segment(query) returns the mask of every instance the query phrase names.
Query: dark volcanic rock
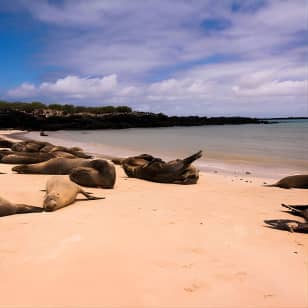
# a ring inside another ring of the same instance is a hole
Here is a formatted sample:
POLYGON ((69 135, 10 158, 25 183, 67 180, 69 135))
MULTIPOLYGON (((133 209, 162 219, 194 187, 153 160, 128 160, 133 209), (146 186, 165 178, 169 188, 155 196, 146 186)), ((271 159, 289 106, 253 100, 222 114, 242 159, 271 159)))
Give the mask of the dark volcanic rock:
POLYGON ((268 123, 267 121, 255 119, 256 118, 234 117, 217 117, 211 118, 195 116, 180 117, 176 116, 169 116, 159 113, 160 114, 138 112, 118 113, 114 113, 98 115, 74 114, 70 115, 54 116, 47 117, 43 115, 35 115, 31 113, 27 113, 22 111, 10 110, 0 110, 0 128, 8 128, 32 130, 63 130, 86 129, 109 129, 157 127, 184 126, 215 125, 234 124, 268 123))

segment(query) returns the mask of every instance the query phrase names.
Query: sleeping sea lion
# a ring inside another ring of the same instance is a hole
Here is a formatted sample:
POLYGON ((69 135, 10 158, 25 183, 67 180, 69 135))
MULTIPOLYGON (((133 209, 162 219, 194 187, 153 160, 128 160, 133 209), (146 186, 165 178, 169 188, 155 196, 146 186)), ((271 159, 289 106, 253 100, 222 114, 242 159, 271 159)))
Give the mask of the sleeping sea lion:
POLYGON ((72 178, 78 184, 87 186, 96 187, 112 188, 114 186, 116 175, 114 166, 104 160, 93 160, 77 158, 72 159, 70 158, 54 158, 47 161, 35 164, 26 164, 13 167, 12 170, 19 173, 36 174, 51 174, 60 175, 69 174, 75 170, 77 171, 73 173, 72 178), (88 169, 75 169, 79 167, 84 167, 88 169))
POLYGON ((91 160, 89 160, 78 158, 73 159, 67 158, 54 158, 47 161, 35 164, 28 164, 16 166, 11 169, 18 173, 37 174, 64 174, 69 174, 74 168, 83 166, 88 167, 91 160))
POLYGON ((308 223, 308 205, 292 205, 280 204, 284 207, 287 208, 291 211, 291 215, 292 214, 303 217, 308 223))
POLYGON ((15 204, 1 197, 0 198, 0 216, 4 216, 21 213, 27 213, 42 212, 43 210, 43 208, 24 204, 15 204))
POLYGON ((292 205, 280 204, 285 208, 289 209, 291 214, 303 217, 305 220, 305 222, 300 222, 293 220, 280 219, 276 220, 265 220, 265 222, 273 228, 277 229, 290 231, 293 232, 308 233, 308 205, 292 205))
POLYGON ((283 219, 277 219, 273 220, 265 220, 264 222, 274 229, 284 230, 286 231, 304 233, 308 233, 308 222, 304 223, 293 220, 283 219))
POLYGON ((43 142, 32 140, 25 140, 27 141, 23 141, 15 143, 11 148, 13 151, 22 152, 39 152, 41 148, 48 144, 47 142, 43 142))
POLYGON ((80 185, 85 186, 94 187, 109 188, 113 188, 115 183, 116 177, 116 171, 114 165, 105 160, 101 160, 92 160, 89 165, 89 167, 80 167, 74 168, 70 174, 70 179, 74 182, 80 185))
POLYGON ((61 208, 73 203, 76 199, 77 195, 80 193, 84 195, 88 200, 104 199, 104 197, 95 197, 90 195, 90 193, 85 192, 81 187, 71 181, 68 177, 64 176, 53 176, 47 181, 46 186, 46 193, 43 206, 46 211, 54 211, 61 208))
POLYGON ((291 176, 288 176, 284 178, 283 178, 276 183, 271 185, 265 185, 268 187, 278 187, 288 189, 293 188, 297 188, 308 189, 308 175, 295 175, 291 176))
POLYGON ((75 147, 71 148, 67 148, 62 146, 55 146, 48 152, 53 152, 57 151, 66 152, 71 154, 79 158, 82 158, 87 159, 92 158, 92 156, 83 152, 80 148, 75 147))
POLYGON ((0 161, 1 163, 12 164, 31 164, 43 162, 48 160, 55 157, 54 156, 54 155, 47 153, 43 153, 37 152, 39 153, 33 152, 35 153, 23 152, 13 152, 12 154, 10 153, 2 157, 0 161))
POLYGON ((124 159, 121 163, 123 168, 125 172, 129 177, 133 177, 147 180, 151 181, 164 183, 185 184, 196 184, 198 180, 199 176, 199 172, 191 163, 202 156, 202 151, 200 151, 184 159, 177 159, 166 163, 162 159, 153 157, 153 156, 147 154, 143 154, 135 157, 131 157, 124 159))
POLYGON ((11 141, 0 137, 0 147, 3 148, 11 148, 14 144, 15 143, 11 141))
POLYGON ((71 148, 67 148, 63 146, 57 146, 52 144, 48 142, 45 142, 33 140, 25 140, 27 141, 23 141, 15 143, 12 147, 13 152, 14 151, 21 152, 42 152, 49 153, 57 151, 66 152, 80 158, 91 158, 92 156, 83 152, 82 149, 75 147, 71 148))

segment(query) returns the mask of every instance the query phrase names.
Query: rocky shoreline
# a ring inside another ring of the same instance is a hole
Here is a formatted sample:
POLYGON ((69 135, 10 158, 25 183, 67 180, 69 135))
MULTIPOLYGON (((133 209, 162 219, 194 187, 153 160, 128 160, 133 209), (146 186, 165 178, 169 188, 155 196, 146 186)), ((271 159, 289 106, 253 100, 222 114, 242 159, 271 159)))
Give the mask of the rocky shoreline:
POLYGON ((0 113, 0 128, 3 129, 35 130, 47 130, 51 131, 58 130, 96 129, 113 129, 136 128, 159 127, 184 126, 218 125, 233 124, 268 124, 268 121, 254 118, 242 117, 210 117, 212 118, 197 116, 168 116, 160 113, 130 112, 116 113, 100 114, 96 115, 92 114, 73 114, 53 116, 47 116, 43 114, 38 114, 15 110, 2 110, 0 113))

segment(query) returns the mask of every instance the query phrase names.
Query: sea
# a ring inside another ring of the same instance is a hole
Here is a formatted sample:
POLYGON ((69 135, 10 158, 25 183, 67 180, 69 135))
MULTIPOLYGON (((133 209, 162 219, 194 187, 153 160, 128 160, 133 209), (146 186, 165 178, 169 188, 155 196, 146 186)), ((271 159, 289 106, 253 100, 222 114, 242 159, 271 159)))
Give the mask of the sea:
POLYGON ((188 156, 200 150, 204 151, 203 156, 195 163, 202 171, 219 173, 243 175, 248 174, 260 177, 275 178, 293 174, 308 174, 308 119, 299 120, 291 119, 289 120, 280 120, 275 123, 267 124, 219 125, 184 127, 152 128, 141 128, 97 130, 81 130, 47 132, 47 137, 39 136, 39 132, 31 132, 27 134, 27 138, 46 141, 59 145, 81 147, 86 151, 100 157, 124 157, 147 153, 167 161, 188 156))

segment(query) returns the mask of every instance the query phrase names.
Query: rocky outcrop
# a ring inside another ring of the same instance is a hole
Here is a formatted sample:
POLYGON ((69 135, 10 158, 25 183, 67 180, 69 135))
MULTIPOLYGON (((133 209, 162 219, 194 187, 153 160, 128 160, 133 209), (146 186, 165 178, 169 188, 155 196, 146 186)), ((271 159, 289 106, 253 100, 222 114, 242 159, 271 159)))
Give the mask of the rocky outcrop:
POLYGON ((23 111, 9 110, 1 111, 0 112, 0 128, 4 129, 11 128, 25 130, 60 130, 95 129, 109 129, 158 127, 183 126, 215 125, 236 124, 267 123, 267 121, 259 120, 255 118, 237 117, 213 117, 211 118, 195 116, 169 116, 161 114, 138 112, 114 113, 94 115, 84 114, 76 114, 56 116, 47 116, 43 114, 39 114, 27 113, 23 111))

